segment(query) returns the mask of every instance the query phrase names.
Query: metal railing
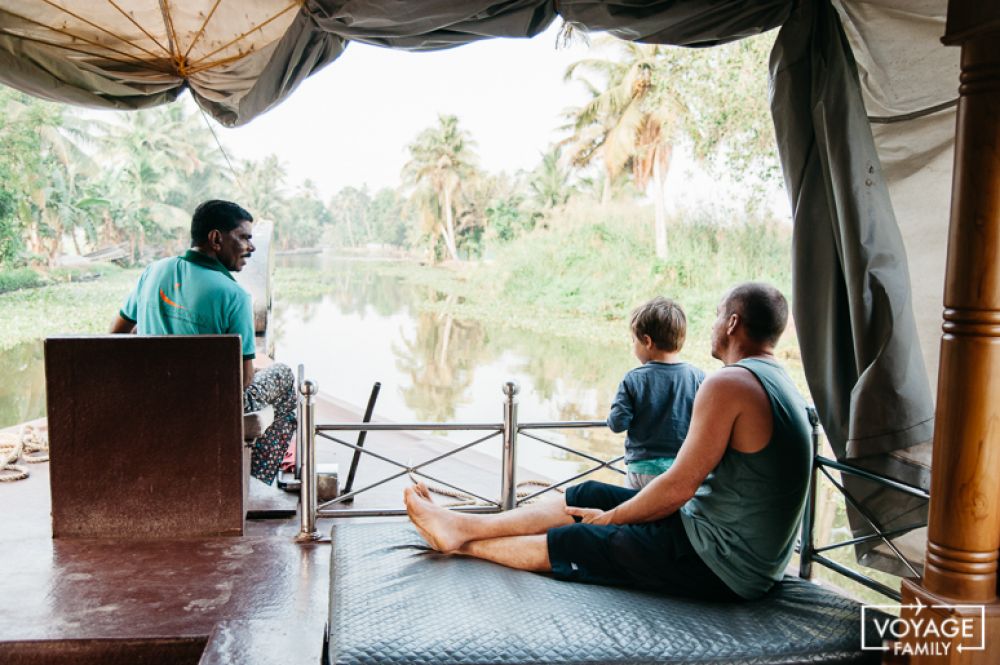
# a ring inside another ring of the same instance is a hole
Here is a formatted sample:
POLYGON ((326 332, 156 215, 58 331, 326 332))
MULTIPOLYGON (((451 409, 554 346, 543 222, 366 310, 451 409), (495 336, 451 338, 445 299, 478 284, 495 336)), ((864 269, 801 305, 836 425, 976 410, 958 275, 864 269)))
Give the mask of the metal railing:
POLYGON ((313 540, 320 537, 316 529, 316 519, 322 517, 350 517, 403 516, 407 511, 399 508, 362 509, 343 507, 359 495, 406 476, 417 476, 475 499, 481 505, 459 506, 454 509, 472 512, 498 512, 508 510, 602 469, 607 469, 624 475, 625 471, 616 465, 624 456, 603 460, 593 455, 530 433, 534 430, 600 428, 607 427, 605 421, 518 422, 518 385, 510 380, 503 385, 502 421, 494 423, 377 423, 367 422, 315 424, 315 398, 318 388, 313 381, 302 381, 300 389, 303 396, 300 421, 301 500, 299 540, 313 540), (316 442, 318 438, 333 442, 394 467, 395 472, 359 488, 318 505, 316 497, 316 442), (489 433, 416 464, 405 463, 337 437, 334 432, 352 432, 418 431, 468 431, 489 433), (429 473, 426 467, 499 437, 502 441, 499 500, 494 500, 429 473), (519 435, 588 460, 593 465, 584 471, 518 498, 517 493, 517 452, 519 435))
POLYGON ((902 596, 899 592, 872 578, 849 568, 825 556, 830 551, 880 539, 893 554, 915 577, 920 577, 915 565, 901 552, 892 539, 919 528, 926 526, 926 520, 889 529, 884 528, 875 516, 862 505, 841 482, 834 478, 831 470, 868 480, 908 495, 928 500, 930 495, 927 491, 857 467, 822 456, 819 449, 821 433, 819 420, 814 411, 810 408, 810 421, 813 427, 813 464, 799 547, 799 574, 804 580, 812 577, 812 564, 816 563, 899 602, 902 596), (818 482, 821 473, 869 525, 873 533, 818 547, 814 543, 814 529, 817 500, 818 482))
MULTIPOLYGON (((480 505, 458 506, 452 509, 470 512, 497 512, 509 510, 603 469, 624 475, 626 471, 616 465, 623 460, 623 454, 606 460, 531 432, 536 431, 606 427, 605 421, 560 421, 519 423, 518 418, 518 385, 511 381, 504 383, 503 421, 494 423, 380 423, 364 422, 315 424, 315 398, 319 390, 315 382, 300 379, 301 400, 297 438, 296 475, 301 479, 300 542, 321 538, 316 528, 317 517, 348 517, 404 516, 406 511, 400 508, 359 509, 333 506, 351 504, 357 496, 405 476, 417 476, 477 500, 480 505), (318 437, 348 447, 356 455, 367 455, 396 468, 395 472, 358 489, 354 489, 318 505, 316 486, 316 441, 318 437), (334 432, 384 432, 389 431, 476 431, 489 433, 416 464, 405 463, 363 447, 363 438, 351 443, 335 436, 334 432), (426 467, 497 438, 502 438, 500 499, 494 500, 429 473, 426 467), (520 435, 593 463, 588 469, 517 498, 517 450, 520 435)), ((813 466, 801 530, 799 576, 810 580, 814 562, 898 601, 901 594, 886 585, 825 556, 828 551, 881 539, 892 553, 916 576, 916 568, 890 539, 927 525, 923 522, 885 529, 832 474, 831 470, 862 478, 910 495, 926 499, 930 496, 925 490, 819 455, 821 431, 815 412, 810 409, 810 421, 813 427, 813 466), (818 547, 813 543, 819 474, 823 474, 868 523, 873 533, 818 547)))

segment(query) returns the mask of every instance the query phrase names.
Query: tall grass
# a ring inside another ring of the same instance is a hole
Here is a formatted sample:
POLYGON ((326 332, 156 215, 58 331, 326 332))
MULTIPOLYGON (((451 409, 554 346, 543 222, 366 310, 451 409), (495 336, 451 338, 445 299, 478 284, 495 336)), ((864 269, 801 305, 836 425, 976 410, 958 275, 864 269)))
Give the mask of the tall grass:
POLYGON ((652 210, 633 204, 620 204, 606 207, 574 205, 551 217, 546 225, 496 250, 493 263, 483 267, 470 276, 477 292, 492 292, 498 301, 510 306, 514 312, 523 307, 537 315, 546 313, 576 315, 584 318, 622 322, 636 305, 658 294, 674 298, 685 307, 692 327, 705 327, 714 317, 716 302, 728 287, 747 280, 769 281, 788 294, 790 287, 790 229, 777 222, 721 220, 694 213, 680 214, 671 219, 668 229, 668 258, 658 259, 654 252, 652 210))

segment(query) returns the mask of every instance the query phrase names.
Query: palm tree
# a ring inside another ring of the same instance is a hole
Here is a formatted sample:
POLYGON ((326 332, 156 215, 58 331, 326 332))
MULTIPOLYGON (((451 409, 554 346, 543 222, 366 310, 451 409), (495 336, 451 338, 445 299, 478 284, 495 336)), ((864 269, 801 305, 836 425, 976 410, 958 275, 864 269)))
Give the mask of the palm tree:
POLYGON ((559 207, 567 202, 573 190, 569 183, 570 177, 569 169, 563 164, 562 149, 559 145, 542 155, 542 161, 530 175, 529 186, 533 203, 540 209, 545 210, 559 207))
POLYGON ((288 206, 287 190, 287 169, 275 154, 270 154, 260 161, 245 161, 238 170, 238 184, 245 207, 257 218, 276 221, 284 218, 288 206))
POLYGON ((151 231, 159 235, 178 234, 189 222, 190 212, 169 201, 177 201, 185 180, 202 167, 197 148, 186 140, 193 117, 187 115, 181 106, 167 106, 121 114, 117 122, 108 125, 101 139, 112 157, 112 170, 108 174, 109 199, 115 200, 116 215, 133 235, 133 257, 142 253, 146 234, 151 231))
POLYGON ((658 258, 664 260, 668 257, 666 218, 665 183, 671 161, 673 146, 671 138, 673 134, 675 114, 666 107, 659 107, 645 116, 638 132, 635 154, 632 160, 633 173, 637 188, 644 191, 651 182, 653 188, 655 252, 658 258))
POLYGON ((371 198, 365 185, 360 188, 348 186, 341 189, 330 201, 330 208, 332 217, 338 225, 343 227, 346 234, 346 245, 353 247, 357 247, 371 241, 373 237, 368 216, 368 209, 371 204, 371 198), (356 224, 359 228, 355 228, 356 224))
MULTIPOLYGON (((438 200, 438 232, 434 236, 441 235, 451 260, 459 260, 456 241, 455 208, 458 192, 464 180, 472 177, 475 173, 475 156, 472 151, 475 145, 466 131, 459 128, 457 116, 439 114, 437 126, 423 130, 409 146, 410 160, 404 165, 403 174, 407 184, 416 188, 428 187, 438 200)), ((422 211, 429 212, 430 208, 422 206, 422 211)))
POLYGON ((592 97, 586 105, 567 112, 573 134, 562 143, 570 146, 570 161, 577 166, 587 166, 600 154, 605 173, 602 205, 610 201, 612 183, 630 164, 640 190, 653 182, 656 219, 654 232, 657 256, 665 260, 667 253, 664 184, 669 166, 676 119, 682 111, 681 105, 661 79, 663 54, 662 47, 606 39, 603 43, 617 45, 621 52, 620 59, 585 59, 572 64, 566 71, 565 80, 580 80, 588 89, 592 97), (600 77, 601 87, 580 75, 580 71, 600 77))

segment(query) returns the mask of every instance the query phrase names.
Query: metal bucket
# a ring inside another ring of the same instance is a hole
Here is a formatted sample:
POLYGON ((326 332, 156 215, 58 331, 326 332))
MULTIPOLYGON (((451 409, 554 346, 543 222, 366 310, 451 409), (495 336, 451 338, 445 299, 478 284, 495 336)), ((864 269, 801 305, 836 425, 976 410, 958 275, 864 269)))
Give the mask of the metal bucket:
POLYGON ((317 491, 317 501, 324 502, 332 500, 338 497, 339 493, 339 465, 335 463, 322 463, 316 465, 317 491))

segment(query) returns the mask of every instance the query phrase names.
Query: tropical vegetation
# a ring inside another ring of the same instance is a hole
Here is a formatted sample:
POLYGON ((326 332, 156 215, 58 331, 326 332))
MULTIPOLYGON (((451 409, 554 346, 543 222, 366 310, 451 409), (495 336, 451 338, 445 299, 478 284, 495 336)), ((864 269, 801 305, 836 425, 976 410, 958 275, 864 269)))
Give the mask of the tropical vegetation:
POLYGON ((685 149, 710 173, 725 171, 746 182, 743 211, 759 212, 760 189, 774 179, 773 140, 765 107, 768 36, 709 50, 685 50, 599 38, 588 57, 569 66, 564 78, 587 90, 589 101, 565 112, 565 122, 532 170, 513 174, 489 172, 480 165, 475 138, 455 115, 443 114, 404 147, 407 158, 398 187, 371 192, 364 184, 348 184, 325 201, 315 181, 290 182, 287 165, 275 154, 256 161, 235 159, 222 151, 210 128, 192 105, 180 103, 138 112, 100 115, 49 103, 0 87, 0 271, 31 270, 37 275, 67 262, 67 257, 116 246, 121 263, 140 263, 183 246, 189 213, 199 201, 222 192, 244 203, 258 218, 275 220, 278 249, 327 246, 349 249, 392 248, 431 260, 457 262, 492 255, 517 237, 557 222, 575 201, 590 201, 603 211, 624 200, 652 206, 649 240, 659 270, 668 259, 668 233, 685 218, 669 211, 668 175, 678 149, 685 149))

